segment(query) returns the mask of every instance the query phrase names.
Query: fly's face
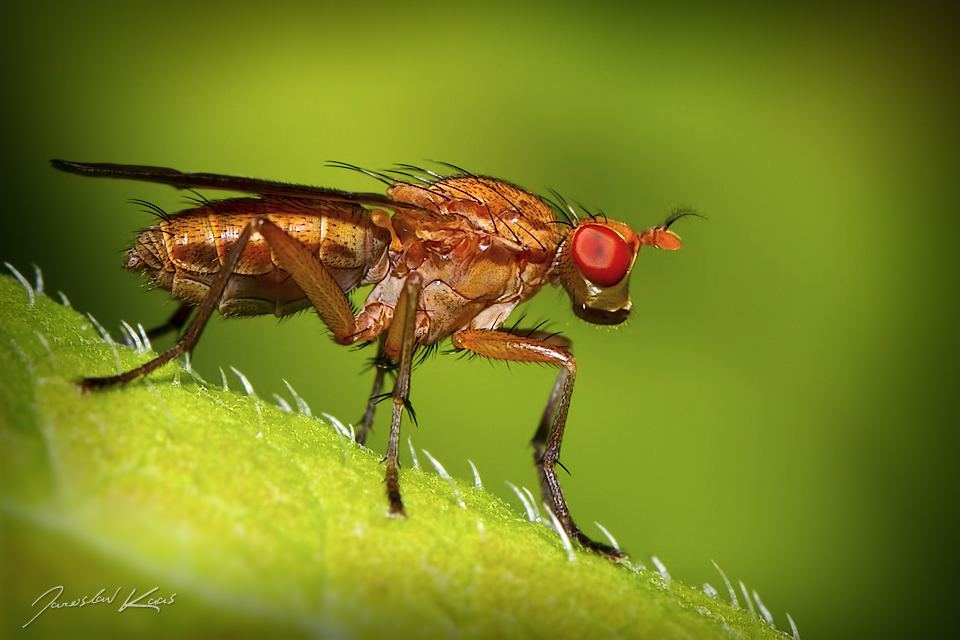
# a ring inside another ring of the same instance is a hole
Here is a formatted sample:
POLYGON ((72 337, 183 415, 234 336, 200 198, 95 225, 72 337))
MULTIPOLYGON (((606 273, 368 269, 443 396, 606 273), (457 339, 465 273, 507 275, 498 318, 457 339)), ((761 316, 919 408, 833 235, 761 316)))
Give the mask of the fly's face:
POLYGON ((637 234, 627 225, 617 221, 595 219, 582 223, 569 232, 558 252, 557 267, 560 280, 571 299, 574 313, 582 319, 595 324, 617 325, 626 320, 632 307, 629 291, 629 277, 641 246, 645 244, 664 249, 678 249, 681 245, 680 238, 667 228, 677 218, 673 217, 664 224, 637 234))
POLYGON ((599 220, 581 223, 569 233, 559 250, 557 262, 559 277, 572 302, 574 313, 582 319, 595 324, 618 324, 627 319, 632 305, 629 293, 629 276, 640 247, 640 238, 628 225, 615 221, 599 220))

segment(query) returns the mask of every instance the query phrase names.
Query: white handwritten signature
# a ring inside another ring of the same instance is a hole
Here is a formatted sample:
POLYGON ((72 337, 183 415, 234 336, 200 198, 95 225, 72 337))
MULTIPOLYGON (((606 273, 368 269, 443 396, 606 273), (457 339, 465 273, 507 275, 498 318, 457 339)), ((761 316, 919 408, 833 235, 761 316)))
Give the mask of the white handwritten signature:
MULTIPOLYGON (((69 602, 59 602, 58 598, 63 594, 64 586, 57 586, 50 589, 37 598, 31 606, 36 606, 46 595, 56 592, 50 600, 23 628, 29 625, 38 617, 48 609, 57 609, 78 607, 105 603, 112 604, 123 587, 117 588, 113 596, 107 597, 102 595, 106 589, 101 589, 92 599, 86 596, 69 602)), ((139 602, 159 590, 159 586, 134 599, 136 588, 132 590, 118 610, 119 613, 129 608, 151 608, 160 613, 160 605, 172 605, 177 594, 173 593, 167 598, 159 597, 151 598, 145 603, 139 602)))

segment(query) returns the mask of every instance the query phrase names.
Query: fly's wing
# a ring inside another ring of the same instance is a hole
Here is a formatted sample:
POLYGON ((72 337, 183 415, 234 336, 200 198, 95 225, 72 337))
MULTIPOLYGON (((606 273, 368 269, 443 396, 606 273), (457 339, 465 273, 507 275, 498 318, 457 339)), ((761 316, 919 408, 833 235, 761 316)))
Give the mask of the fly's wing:
POLYGON ((397 202, 388 196, 382 194, 349 192, 326 188, 210 173, 185 173, 169 168, 148 166, 101 163, 83 163, 58 160, 52 160, 51 165, 55 168, 66 172, 93 177, 119 178, 166 184, 182 189, 202 188, 226 190, 259 194, 358 204, 391 208, 420 209, 417 207, 397 202))

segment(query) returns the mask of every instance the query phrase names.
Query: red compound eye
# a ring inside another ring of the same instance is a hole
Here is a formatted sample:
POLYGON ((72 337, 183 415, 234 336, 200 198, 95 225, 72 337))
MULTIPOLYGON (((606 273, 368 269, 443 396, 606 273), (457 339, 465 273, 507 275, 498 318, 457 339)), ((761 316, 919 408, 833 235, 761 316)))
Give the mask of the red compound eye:
POLYGON ((626 243, 619 234, 607 227, 593 224, 585 224, 575 230, 572 241, 572 255, 579 269, 588 280, 601 287, 610 287, 622 281, 626 275, 631 263, 631 252, 626 243))

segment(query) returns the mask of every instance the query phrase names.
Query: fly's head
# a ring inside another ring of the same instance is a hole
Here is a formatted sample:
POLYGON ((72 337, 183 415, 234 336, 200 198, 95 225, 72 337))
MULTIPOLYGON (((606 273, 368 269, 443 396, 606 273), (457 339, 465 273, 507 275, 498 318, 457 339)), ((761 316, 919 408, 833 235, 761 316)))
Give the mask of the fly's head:
POLYGON ((691 211, 677 210, 661 225, 645 230, 638 234, 626 224, 612 220, 594 219, 582 222, 569 232, 559 249, 556 262, 559 278, 572 301, 574 313, 582 319, 595 324, 619 324, 626 320, 632 307, 629 291, 629 277, 641 246, 646 245, 662 249, 675 250, 683 246, 679 237, 668 228, 678 219, 688 215, 698 215, 691 211))

